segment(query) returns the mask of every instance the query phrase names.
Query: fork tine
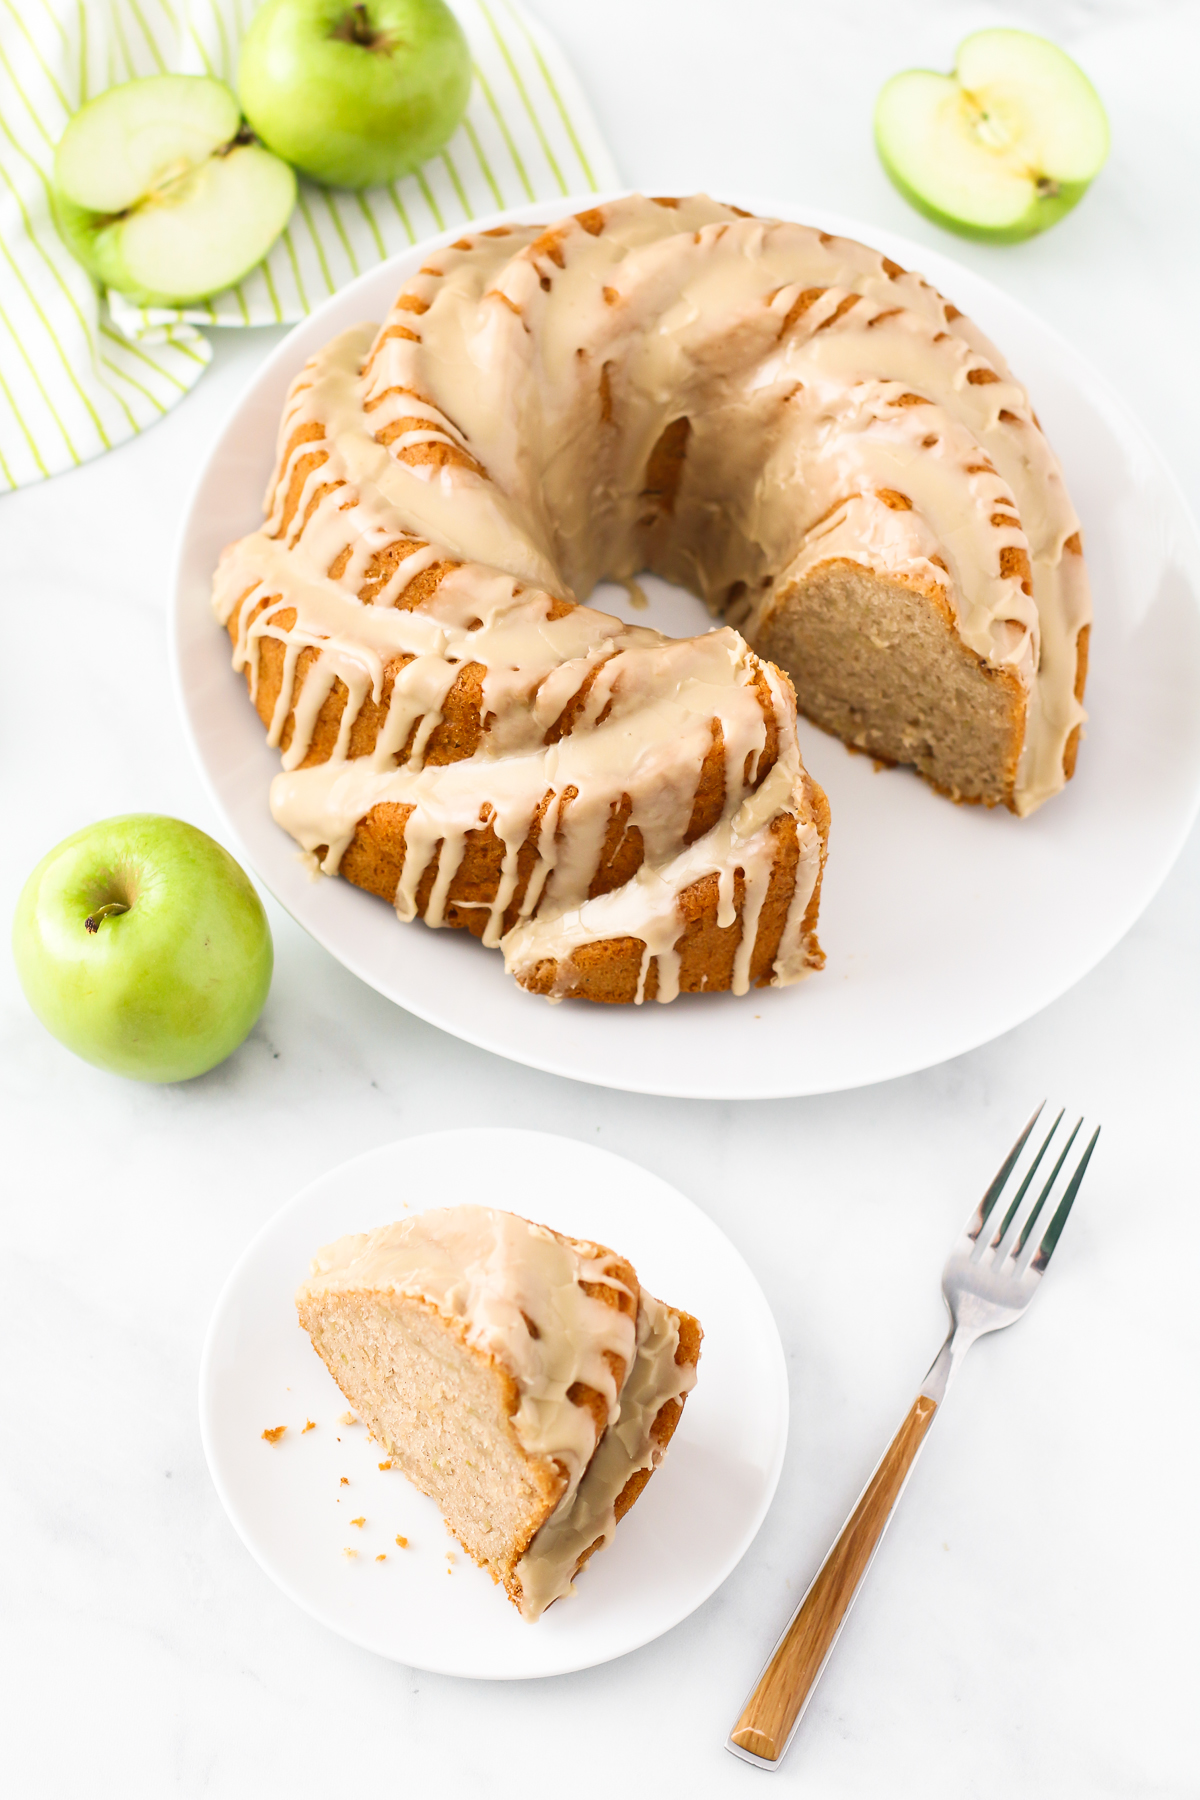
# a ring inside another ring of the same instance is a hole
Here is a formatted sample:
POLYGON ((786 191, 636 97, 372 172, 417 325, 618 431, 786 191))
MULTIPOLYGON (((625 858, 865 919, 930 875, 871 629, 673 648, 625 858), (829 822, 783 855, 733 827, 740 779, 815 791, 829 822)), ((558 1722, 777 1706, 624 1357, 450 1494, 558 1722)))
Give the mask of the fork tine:
POLYGON ((1033 1224, 1051 1191, 1082 1122, 1078 1121, 1040 1193, 1032 1183, 1043 1154, 1050 1145, 1064 1116, 1066 1109, 1062 1109, 1022 1185, 1021 1191, 1010 1207, 1001 1227, 989 1247, 994 1253, 997 1265, 1012 1260, 1019 1265, 1020 1252, 1028 1237, 1033 1224))
POLYGON ((1018 1239, 1013 1246, 1012 1255, 1017 1259, 1025 1247, 1046 1201, 1055 1184, 1075 1140, 1083 1124, 1082 1116, 1071 1132, 1034 1206, 1022 1225, 1018 1239))
POLYGON ((1065 1109, 1061 1109, 1037 1152, 1012 1201, 990 1246, 993 1250, 999 1246, 1024 1199, 1045 1153, 1063 1118, 1065 1109))
POLYGON ((1078 1191, 1100 1133, 1098 1126, 1086 1148, 1061 1202, 1053 1216, 1030 1266, 1039 1275, 1043 1273, 1057 1244, 1078 1191))
POLYGON ((967 1224, 966 1235, 974 1241, 978 1238, 1016 1163, 1045 1105, 1044 1099, 1035 1110, 1015 1142, 967 1224))

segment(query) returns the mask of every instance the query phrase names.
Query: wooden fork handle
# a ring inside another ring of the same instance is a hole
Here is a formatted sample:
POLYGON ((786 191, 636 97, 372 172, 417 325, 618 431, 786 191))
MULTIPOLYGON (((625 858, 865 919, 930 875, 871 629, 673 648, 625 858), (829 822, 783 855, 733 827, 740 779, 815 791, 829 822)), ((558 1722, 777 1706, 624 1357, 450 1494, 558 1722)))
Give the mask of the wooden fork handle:
POLYGON ((924 1393, 916 1399, 780 1639, 730 1735, 730 1747, 771 1764, 779 1762, 826 1663, 901 1494, 938 1406, 924 1393))

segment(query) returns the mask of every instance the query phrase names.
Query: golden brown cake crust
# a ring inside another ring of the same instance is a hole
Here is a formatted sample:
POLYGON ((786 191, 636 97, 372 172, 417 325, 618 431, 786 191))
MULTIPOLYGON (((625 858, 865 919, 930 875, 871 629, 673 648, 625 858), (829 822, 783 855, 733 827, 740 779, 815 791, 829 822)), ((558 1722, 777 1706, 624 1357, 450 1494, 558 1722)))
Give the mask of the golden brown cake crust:
MULTIPOLYGON (((698 1319, 680 1309, 671 1308, 678 1323, 679 1339, 675 1360, 679 1366, 698 1367, 703 1333, 698 1319)), ((651 1435, 660 1459, 663 1455, 680 1421, 687 1398, 686 1394, 679 1398, 667 1401, 656 1416, 651 1435)), ((646 1487, 657 1466, 657 1461, 653 1467, 637 1471, 628 1481, 615 1502, 615 1515, 618 1523, 624 1518, 646 1487)), ((604 1542, 599 1538, 583 1552, 576 1566, 576 1575, 604 1542)))
MULTIPOLYGON (((719 926, 716 876, 706 876, 680 894, 680 991, 695 993, 728 991, 742 930, 744 880, 735 873, 735 923, 719 926)), ((570 985, 563 987, 556 962, 538 964, 521 982, 530 992, 625 1005, 637 998, 644 951, 642 940, 629 937, 582 946, 573 953, 570 985)), ((404 870, 406 809, 386 803, 374 807, 360 820, 339 869, 349 882, 391 902, 404 870)), ((497 892, 504 852, 492 826, 487 800, 481 797, 479 830, 470 834, 450 887, 444 924, 481 936, 488 916, 482 908, 497 892)), ((796 819, 782 814, 771 826, 778 848, 767 897, 760 913, 751 968, 752 986, 769 985, 795 882, 798 853, 796 819)), ((430 738, 423 758, 428 765, 444 765, 473 756, 481 735, 481 668, 467 664, 444 702, 444 719, 430 738)), ((801 929, 810 968, 821 969, 825 959, 816 936, 821 881, 827 850, 830 816, 825 794, 805 769, 798 819, 816 824, 821 844, 820 869, 801 929)), ((633 877, 641 861, 640 834, 624 831, 621 809, 615 809, 590 891, 593 896, 612 891, 633 877)), ((721 809, 725 791, 718 721, 714 720, 713 754, 701 765, 688 836, 699 836, 721 809)), ((282 688, 286 646, 279 638, 262 638, 253 701, 265 726, 272 721, 282 688)), ((321 705, 302 767, 318 766, 332 757, 349 691, 339 680, 321 705)), ((368 755, 373 751, 402 662, 387 667, 382 698, 364 702, 350 732, 351 755, 368 755)), ((506 926, 516 920, 536 858, 538 836, 549 793, 520 854, 518 881, 505 916, 506 926)), ((777 727, 765 678, 758 689, 767 736, 756 774, 759 786, 773 770, 778 753, 777 727)), ((304 649, 297 660, 292 701, 280 742, 286 750, 315 652, 304 649)), ((416 913, 422 918, 439 871, 436 854, 423 872, 416 913)), ((642 984, 643 999, 654 1000, 659 987, 653 959, 642 984)), ((228 618, 230 641, 238 640, 245 597, 228 618)), ((276 617, 281 629, 289 629, 295 618, 286 609, 276 617)), ((791 683, 780 670, 775 675, 795 704, 791 683)), ((396 761, 405 762, 412 746, 412 736, 396 761)), ((252 608, 251 617, 271 603, 269 596, 252 608)), ((565 728, 562 714, 546 736, 565 728)))

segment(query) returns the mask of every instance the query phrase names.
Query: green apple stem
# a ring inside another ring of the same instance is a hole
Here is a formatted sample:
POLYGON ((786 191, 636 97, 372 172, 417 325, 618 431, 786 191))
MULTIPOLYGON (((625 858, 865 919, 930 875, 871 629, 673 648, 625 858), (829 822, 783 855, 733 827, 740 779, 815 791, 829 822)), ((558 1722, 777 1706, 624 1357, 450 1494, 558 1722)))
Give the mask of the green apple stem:
POLYGON ((101 923, 107 918, 128 912, 131 908, 128 904, 118 901, 111 901, 99 907, 85 919, 85 929, 94 936, 99 931, 101 923))
POLYGON ((360 1, 345 13, 330 34, 335 39, 369 49, 379 48, 384 35, 374 28, 369 18, 367 6, 360 1))

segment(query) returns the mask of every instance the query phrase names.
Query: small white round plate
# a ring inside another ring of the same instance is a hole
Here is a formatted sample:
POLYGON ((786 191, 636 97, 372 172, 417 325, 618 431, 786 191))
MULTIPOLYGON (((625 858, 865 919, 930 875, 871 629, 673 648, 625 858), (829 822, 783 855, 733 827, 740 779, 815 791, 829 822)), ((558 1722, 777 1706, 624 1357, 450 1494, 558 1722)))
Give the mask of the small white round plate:
POLYGON ((529 1130, 480 1129, 439 1133, 389 1144, 339 1166, 306 1188, 268 1222, 234 1268, 215 1307, 200 1366, 200 1422, 205 1453, 220 1499, 241 1538, 265 1572, 308 1614, 361 1647, 417 1668, 483 1679, 537 1678, 590 1667, 631 1651, 671 1629, 712 1595, 749 1548, 773 1499, 783 1462, 789 1415, 787 1369, 778 1330, 760 1286, 736 1250, 705 1214, 659 1177, 594 1146, 529 1130), (293 1296, 314 1252, 332 1239, 436 1206, 482 1198, 491 1204, 609 1246, 630 1259, 648 1290, 698 1316, 705 1333, 698 1378, 662 1464, 606 1549, 592 1560, 571 1595, 530 1625, 449 1537, 436 1506, 395 1471, 378 1467, 385 1454, 361 1426, 339 1423, 348 1406, 297 1320, 293 1296), (273 1445, 261 1433, 282 1424, 288 1429, 273 1445))
MULTIPOLYGON (((827 968, 795 988, 628 1007, 546 1003, 518 989, 499 958, 462 933, 398 925, 384 904, 339 880, 311 881, 294 844, 270 818, 267 789, 278 766, 209 608, 211 577, 221 546, 257 526, 285 391, 304 359, 340 329, 385 315, 399 286, 431 252, 429 243, 366 274, 320 307, 264 362, 214 449, 186 514, 175 578, 174 655, 181 706, 200 764, 234 841, 277 898, 341 962, 384 995, 449 1032, 520 1062, 605 1086, 683 1097, 766 1098, 832 1091, 902 1075, 967 1051, 1024 1021, 1087 973, 1133 924, 1161 884, 1184 841, 1200 800, 1200 535, 1174 479, 1126 406, 1070 344, 981 276, 909 240, 836 215, 740 195, 723 195, 756 212, 793 218, 869 242, 930 279, 993 336, 1030 390, 1081 517, 1096 606, 1087 697, 1090 720, 1072 784, 1029 820, 950 804, 905 770, 880 770, 801 720, 804 760, 829 794, 833 821, 819 927, 827 968)), ((678 636, 708 628, 698 600, 649 580, 650 610, 630 614, 621 588, 597 589, 595 604, 678 636)), ((547 219, 596 202, 594 195, 497 217, 547 219)))

